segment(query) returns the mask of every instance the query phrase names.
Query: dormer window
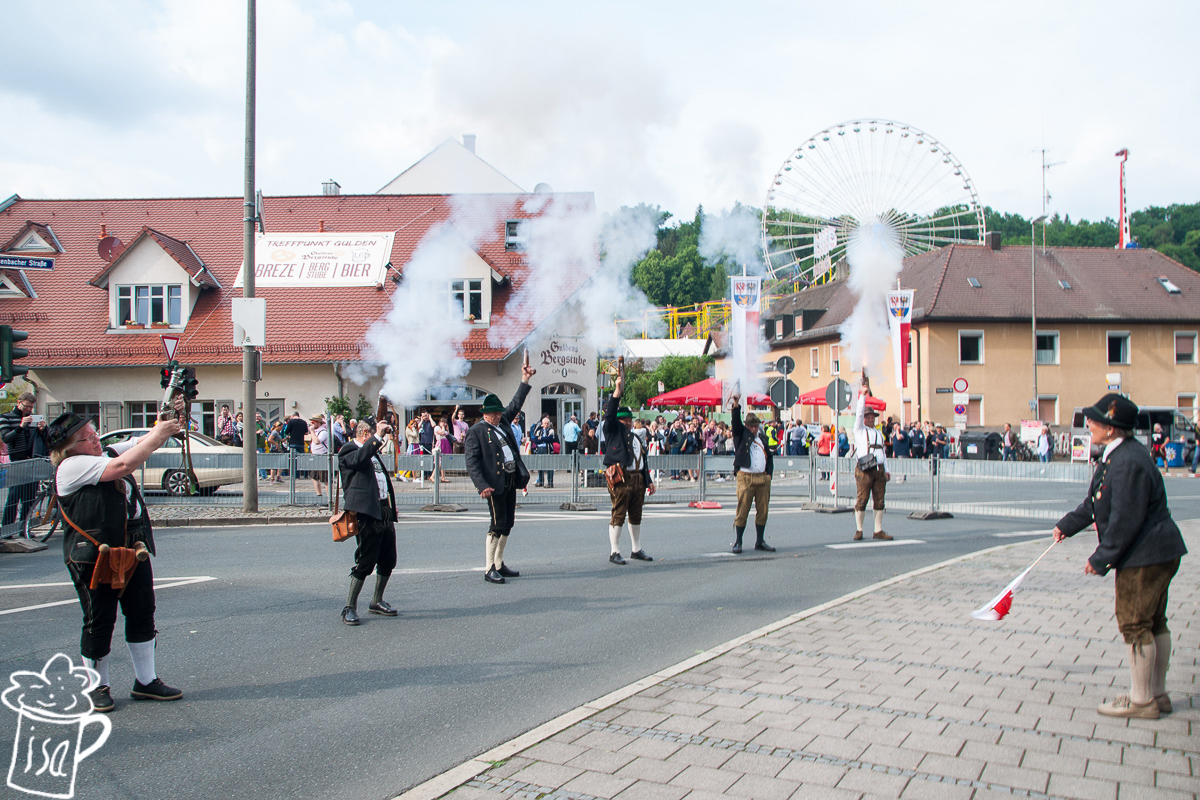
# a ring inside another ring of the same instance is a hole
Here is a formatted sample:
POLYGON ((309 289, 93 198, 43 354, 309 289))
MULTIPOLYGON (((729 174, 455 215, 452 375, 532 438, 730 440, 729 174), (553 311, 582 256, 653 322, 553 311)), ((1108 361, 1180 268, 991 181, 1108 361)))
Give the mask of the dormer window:
POLYGON ((174 326, 182 325, 182 285, 135 285, 135 286, 117 286, 117 325, 136 324, 146 326, 165 323, 174 326))
POLYGON ((461 319, 473 322, 484 322, 483 305, 483 280, 460 280, 451 282, 450 289, 451 317, 455 319, 461 319))
POLYGON ((524 250, 526 245, 523 220, 508 220, 505 224, 505 249, 510 251, 515 250, 524 250))

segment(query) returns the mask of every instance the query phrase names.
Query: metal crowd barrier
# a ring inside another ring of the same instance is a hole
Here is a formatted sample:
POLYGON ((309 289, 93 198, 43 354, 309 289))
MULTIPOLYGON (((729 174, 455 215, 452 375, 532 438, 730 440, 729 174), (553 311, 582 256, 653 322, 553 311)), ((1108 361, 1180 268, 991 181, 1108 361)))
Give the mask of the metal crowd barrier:
MULTIPOLYGON (((892 478, 887 491, 887 507, 897 510, 1047 519, 1056 519, 1080 499, 1092 474, 1090 464, 1064 462, 1007 462, 954 459, 893 459, 888 461, 892 478)), ((485 505, 466 473, 466 456, 435 454, 381 456, 392 475, 398 504, 403 508, 457 504, 479 509, 485 505)), ((609 502, 601 455, 522 455, 531 475, 530 484, 518 499, 522 505, 605 504, 609 502), (544 473, 543 485, 537 486, 539 470, 544 473)), ((705 500, 732 501, 736 494, 732 455, 653 455, 647 459, 657 491, 649 503, 685 503, 705 500)), ((193 463, 201 484, 201 497, 169 494, 166 474, 182 468, 178 454, 154 454, 143 467, 139 477, 148 504, 241 505, 241 455, 193 455, 193 463)), ((853 458, 810 455, 776 456, 772 495, 827 508, 852 506, 856 493, 853 458)), ((312 478, 315 472, 332 478, 336 456, 286 452, 257 455, 260 471, 259 506, 331 506, 328 480, 318 496, 312 478)))
POLYGON ((47 458, 33 458, 19 461, 0 464, 0 499, 3 510, 0 520, 0 538, 11 538, 24 533, 24 520, 43 482, 48 482, 53 474, 53 467, 47 458))

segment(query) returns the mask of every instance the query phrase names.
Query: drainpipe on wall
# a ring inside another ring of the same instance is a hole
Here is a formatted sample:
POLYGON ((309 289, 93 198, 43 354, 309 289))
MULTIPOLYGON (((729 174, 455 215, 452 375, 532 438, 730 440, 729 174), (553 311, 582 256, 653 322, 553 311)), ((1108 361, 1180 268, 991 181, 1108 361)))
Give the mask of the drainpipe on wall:
POLYGON ((344 394, 344 381, 340 373, 340 363, 335 361, 333 364, 334 373, 337 380, 337 396, 341 398, 344 394))

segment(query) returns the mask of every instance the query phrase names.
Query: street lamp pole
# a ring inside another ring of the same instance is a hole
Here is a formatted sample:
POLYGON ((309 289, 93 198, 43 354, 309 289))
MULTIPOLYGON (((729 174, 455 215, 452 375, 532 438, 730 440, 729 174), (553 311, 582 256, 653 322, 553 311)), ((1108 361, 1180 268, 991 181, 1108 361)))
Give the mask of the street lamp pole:
POLYGON ((1036 296, 1036 226, 1045 222, 1049 215, 1043 214, 1031 221, 1031 326, 1032 348, 1032 383, 1033 393, 1030 405, 1031 414, 1035 419, 1039 412, 1038 394, 1037 353, 1036 296))

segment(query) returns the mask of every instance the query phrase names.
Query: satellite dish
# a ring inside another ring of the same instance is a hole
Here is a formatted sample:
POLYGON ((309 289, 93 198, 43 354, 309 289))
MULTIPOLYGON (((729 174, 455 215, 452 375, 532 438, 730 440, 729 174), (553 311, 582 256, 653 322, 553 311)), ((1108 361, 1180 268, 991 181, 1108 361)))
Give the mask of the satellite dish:
POLYGON ((535 194, 552 194, 554 190, 549 183, 541 182, 535 186, 534 191, 535 194))
POLYGON ((124 245, 118 237, 114 236, 104 236, 98 243, 98 254, 104 261, 109 262, 120 256, 124 249, 124 245))

